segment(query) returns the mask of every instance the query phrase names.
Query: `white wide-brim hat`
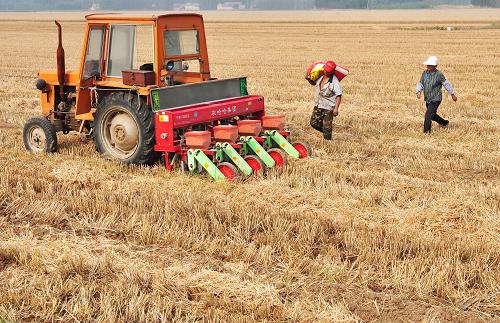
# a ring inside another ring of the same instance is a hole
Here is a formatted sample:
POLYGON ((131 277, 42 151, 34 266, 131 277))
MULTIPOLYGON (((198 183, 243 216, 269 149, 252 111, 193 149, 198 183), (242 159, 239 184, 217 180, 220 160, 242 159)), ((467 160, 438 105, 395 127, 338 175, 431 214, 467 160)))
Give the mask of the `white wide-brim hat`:
POLYGON ((435 56, 431 56, 424 62, 422 63, 425 65, 437 66, 438 64, 438 58, 435 56))

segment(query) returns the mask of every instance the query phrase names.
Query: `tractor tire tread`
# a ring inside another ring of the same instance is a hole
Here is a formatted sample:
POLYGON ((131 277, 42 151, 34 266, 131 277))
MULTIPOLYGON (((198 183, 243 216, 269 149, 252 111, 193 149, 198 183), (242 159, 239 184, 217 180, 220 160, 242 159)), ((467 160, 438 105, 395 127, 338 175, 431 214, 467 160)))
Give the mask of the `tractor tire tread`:
POLYGON ((57 151, 58 147, 57 137, 56 133, 55 128, 51 122, 47 118, 43 117, 33 117, 28 120, 25 124, 23 130, 23 140, 26 150, 32 151, 28 143, 28 131, 32 125, 36 125, 40 126, 43 130, 45 134, 46 138, 46 142, 45 153, 53 153, 57 151))
MULTIPOLYGON (((124 107, 135 116, 140 124, 140 128, 142 139, 143 137, 142 144, 134 155, 128 159, 121 162, 128 164, 134 164, 151 165, 158 161, 158 155, 156 151, 154 151, 155 137, 155 133, 154 114, 150 107, 143 102, 143 99, 138 105, 138 98, 136 94, 128 94, 130 93, 121 91, 106 95, 99 103, 94 118, 95 119, 94 126, 98 124, 98 120, 102 117, 107 107, 118 106, 124 107)), ((102 146, 98 137, 100 135, 94 130, 94 135, 96 146, 96 150, 105 158, 110 158, 106 151, 102 146)))

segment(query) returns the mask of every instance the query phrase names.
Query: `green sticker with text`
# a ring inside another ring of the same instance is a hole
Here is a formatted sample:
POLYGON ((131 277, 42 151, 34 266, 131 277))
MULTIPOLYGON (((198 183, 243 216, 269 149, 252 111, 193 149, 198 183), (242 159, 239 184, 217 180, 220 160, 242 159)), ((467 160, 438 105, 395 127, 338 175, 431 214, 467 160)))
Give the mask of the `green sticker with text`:
POLYGON ((159 95, 157 91, 153 91, 151 95, 152 95, 153 106, 153 110, 156 111, 160 110, 160 104, 159 95))
POLYGON ((240 78, 240 94, 241 96, 245 96, 248 95, 247 85, 246 78, 240 78))

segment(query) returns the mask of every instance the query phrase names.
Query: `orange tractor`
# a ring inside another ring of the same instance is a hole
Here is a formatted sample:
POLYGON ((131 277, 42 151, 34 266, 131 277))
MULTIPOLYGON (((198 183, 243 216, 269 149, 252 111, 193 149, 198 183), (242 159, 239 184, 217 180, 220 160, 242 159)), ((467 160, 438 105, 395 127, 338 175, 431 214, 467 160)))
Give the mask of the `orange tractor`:
POLYGON ((266 115, 263 96, 248 95, 246 77, 218 80, 211 77, 202 15, 192 14, 174 14, 140 17, 129 17, 112 14, 86 15, 86 27, 79 71, 66 71, 61 26, 57 21, 59 41, 57 52, 57 71, 39 71, 36 86, 41 92, 42 117, 29 119, 24 128, 23 137, 26 148, 33 152, 55 152, 57 148, 57 132, 77 131, 95 139, 96 150, 104 157, 129 164, 152 164, 160 160, 169 171, 179 166, 183 171, 207 173, 216 180, 231 180, 240 175, 248 176, 285 164, 287 157, 304 158, 311 155, 311 148, 304 142, 290 142, 290 132, 285 129, 284 116, 266 115))

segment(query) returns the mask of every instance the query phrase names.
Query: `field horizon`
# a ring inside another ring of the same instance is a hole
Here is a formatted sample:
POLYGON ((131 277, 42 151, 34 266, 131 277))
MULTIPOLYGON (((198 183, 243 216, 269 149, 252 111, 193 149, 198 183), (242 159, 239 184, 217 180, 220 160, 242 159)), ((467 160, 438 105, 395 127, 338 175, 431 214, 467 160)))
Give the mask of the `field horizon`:
POLYGON ((168 172, 160 166, 127 166, 99 158, 93 142, 76 133, 58 134, 59 152, 45 156, 26 153, 21 137, 24 121, 41 113, 39 94, 35 87, 38 69, 55 69, 56 29, 52 19, 61 18, 67 70, 78 68, 83 38, 83 13, 0 13, 0 145, 0 322, 85 322, 216 321, 393 322, 494 322, 500 320, 500 15, 500 9, 457 9, 453 10, 425 10, 327 11, 318 18, 307 12, 204 12, 212 76, 219 78, 247 75, 250 93, 264 95, 268 113, 285 114, 294 139, 309 142, 314 150, 313 158, 293 161, 282 170, 272 171, 265 177, 234 183, 216 183, 205 177, 168 172), (328 143, 308 126, 312 105, 312 88, 303 78, 309 63, 319 59, 332 59, 352 72, 342 83, 344 94, 339 116, 334 121, 334 140, 328 143), (431 136, 422 134, 424 102, 415 98, 414 89, 428 55, 439 55, 442 71, 455 87, 459 101, 454 103, 445 92, 439 112, 451 123, 447 129, 434 124, 431 136), (443 30, 452 23, 454 31, 443 30))
MULTIPOLYGON (((333 23, 404 23, 420 22, 431 23, 436 22, 443 23, 447 22, 468 23, 490 22, 499 23, 500 8, 461 8, 457 9, 443 8, 434 8, 432 9, 378 9, 374 10, 358 9, 299 10, 235 11, 196 11, 204 16, 205 22, 288 22, 292 21, 296 23, 326 22, 333 23)), ((50 12, 46 11, 34 12, 0 12, 0 20, 24 20, 39 21, 57 19, 63 21, 83 21, 86 14, 96 14, 100 11, 70 11, 50 12)), ((155 11, 145 10, 143 11, 105 11, 116 13, 138 15, 155 15, 167 13, 183 13, 178 11, 155 11)))

